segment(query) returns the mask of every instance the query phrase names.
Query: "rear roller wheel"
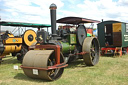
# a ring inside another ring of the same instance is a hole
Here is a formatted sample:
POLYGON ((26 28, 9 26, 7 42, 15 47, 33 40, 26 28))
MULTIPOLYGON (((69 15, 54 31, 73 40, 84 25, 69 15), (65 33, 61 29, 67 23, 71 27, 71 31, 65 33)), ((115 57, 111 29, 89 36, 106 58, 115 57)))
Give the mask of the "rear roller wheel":
MULTIPOLYGON (((44 68, 48 68, 48 66, 52 66, 56 64, 56 60, 54 54, 54 50, 31 50, 29 51, 28 51, 24 57, 22 65, 28 67, 44 68)), ((23 68, 23 70, 26 76, 27 75, 28 77, 35 78, 36 78, 48 80, 55 80, 61 77, 62 73, 63 75, 64 68, 60 68, 49 70, 40 70, 36 69, 38 70, 38 74, 34 75, 36 74, 33 74, 33 69, 29 69, 23 68)), ((61 55, 60 59, 60 63, 63 63, 64 61, 64 57, 63 59, 61 55)))
POLYGON ((21 50, 20 53, 17 53, 17 60, 22 62, 23 59, 25 55, 28 51, 28 47, 23 45, 21 50))
POLYGON ((85 38, 85 39, 83 43, 82 50, 83 52, 87 52, 87 53, 83 55, 83 57, 85 64, 89 66, 93 66, 97 64, 99 60, 99 43, 97 39, 97 38, 92 37, 89 37, 85 38))

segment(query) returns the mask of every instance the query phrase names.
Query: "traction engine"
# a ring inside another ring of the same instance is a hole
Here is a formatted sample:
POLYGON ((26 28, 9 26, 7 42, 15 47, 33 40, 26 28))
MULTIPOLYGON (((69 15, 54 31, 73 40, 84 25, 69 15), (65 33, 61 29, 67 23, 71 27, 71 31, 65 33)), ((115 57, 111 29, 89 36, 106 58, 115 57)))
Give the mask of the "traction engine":
MULTIPOLYGON (((29 47, 30 50, 25 54, 21 67, 26 75, 29 77, 34 78, 36 78, 48 80, 55 80, 59 78, 60 78, 63 73, 64 69, 64 67, 67 67, 69 62, 73 61, 77 59, 81 59, 82 58, 87 66, 93 66, 97 64, 99 60, 99 43, 96 37, 87 37, 87 34, 86 29, 83 23, 95 22, 99 22, 94 20, 89 20, 89 19, 84 21, 80 21, 78 17, 68 17, 60 19, 56 21, 56 8, 57 8, 55 4, 51 4, 50 8, 51 16, 51 26, 52 34, 49 34, 49 32, 42 30, 37 32, 37 44, 29 47), (67 26, 60 26, 57 31, 56 29, 56 22, 61 23, 71 24, 75 24, 75 26, 65 25, 67 26), (75 22, 78 21, 80 22, 75 22)), ((82 18, 81 20, 83 20, 82 18)))
MULTIPOLYGON (((36 43, 36 38, 35 40, 36 35, 35 31, 31 30, 26 30, 22 36, 15 36, 11 33, 7 31, 2 33, 1 31, 0 34, 0 57, 2 61, 2 57, 3 57, 10 54, 11 52, 12 56, 17 56, 17 60, 22 61, 23 58, 25 54, 28 50, 28 47, 34 43, 35 41, 36 43)), ((9 22, 0 22, 0 25, 4 25, 5 24, 9 22)))

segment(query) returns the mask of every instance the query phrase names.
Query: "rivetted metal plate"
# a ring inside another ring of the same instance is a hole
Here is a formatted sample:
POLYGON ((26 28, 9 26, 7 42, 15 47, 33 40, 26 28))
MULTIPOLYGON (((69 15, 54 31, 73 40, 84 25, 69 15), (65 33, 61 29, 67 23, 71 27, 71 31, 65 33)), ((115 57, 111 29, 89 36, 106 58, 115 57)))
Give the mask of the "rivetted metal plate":
POLYGON ((89 37, 85 38, 85 39, 83 43, 82 50, 83 52, 87 52, 87 53, 83 55, 83 57, 85 64, 89 66, 93 66, 97 64, 99 60, 99 43, 97 39, 97 38, 92 37, 89 37))
POLYGON ((78 42, 82 47, 84 39, 87 37, 86 29, 84 25, 79 25, 77 29, 77 38, 78 42))

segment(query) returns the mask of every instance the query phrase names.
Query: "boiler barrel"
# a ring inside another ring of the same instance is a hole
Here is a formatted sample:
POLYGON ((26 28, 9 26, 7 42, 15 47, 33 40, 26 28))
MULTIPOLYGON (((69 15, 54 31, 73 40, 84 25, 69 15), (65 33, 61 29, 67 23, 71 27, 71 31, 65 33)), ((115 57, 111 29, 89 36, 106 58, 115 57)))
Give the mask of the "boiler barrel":
POLYGON ((69 52, 74 51, 75 47, 75 45, 71 45, 67 42, 65 43, 61 42, 62 50, 63 53, 71 53, 69 52))
POLYGON ((18 45, 4 45, 0 47, 0 54, 3 56, 8 55, 10 53, 16 53, 20 51, 21 49, 21 45, 17 46, 18 45))

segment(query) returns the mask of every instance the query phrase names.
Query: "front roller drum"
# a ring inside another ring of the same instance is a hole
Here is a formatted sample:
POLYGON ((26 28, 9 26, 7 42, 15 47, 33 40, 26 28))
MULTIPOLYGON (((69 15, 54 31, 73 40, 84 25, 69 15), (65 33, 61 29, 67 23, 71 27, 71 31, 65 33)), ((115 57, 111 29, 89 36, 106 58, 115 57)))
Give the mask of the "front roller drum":
MULTIPOLYGON (((23 61, 22 66, 21 66, 26 76, 27 75, 28 77, 35 78, 36 78, 48 80, 55 80, 59 78, 60 78, 64 70, 64 67, 61 66, 59 69, 59 65, 60 66, 59 64, 57 68, 56 61, 54 54, 55 54, 54 51, 55 50, 31 50, 29 51, 28 51, 24 57, 23 61)), ((64 61, 65 60, 61 57, 63 56, 60 56, 60 63, 63 63, 64 61)))
POLYGON ((85 39, 83 43, 82 50, 84 52, 86 52, 83 56, 84 61, 87 66, 93 66, 97 64, 99 60, 99 51, 100 53, 99 48, 99 43, 97 39, 98 38, 92 37, 89 37, 85 38, 85 39))

